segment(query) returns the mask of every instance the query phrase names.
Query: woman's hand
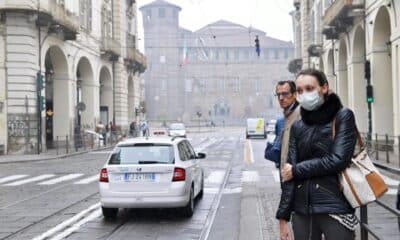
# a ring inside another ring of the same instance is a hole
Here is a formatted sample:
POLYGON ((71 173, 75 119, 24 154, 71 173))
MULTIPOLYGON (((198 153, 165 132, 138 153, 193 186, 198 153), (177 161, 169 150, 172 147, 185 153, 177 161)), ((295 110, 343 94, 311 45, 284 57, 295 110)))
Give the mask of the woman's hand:
POLYGON ((286 163, 281 170, 281 174, 283 182, 286 182, 291 180, 292 178, 293 180, 292 165, 287 163, 286 163))
POLYGON ((291 235, 291 231, 288 222, 285 220, 281 219, 280 221, 279 219, 280 235, 280 240, 290 240, 292 239, 291 235))

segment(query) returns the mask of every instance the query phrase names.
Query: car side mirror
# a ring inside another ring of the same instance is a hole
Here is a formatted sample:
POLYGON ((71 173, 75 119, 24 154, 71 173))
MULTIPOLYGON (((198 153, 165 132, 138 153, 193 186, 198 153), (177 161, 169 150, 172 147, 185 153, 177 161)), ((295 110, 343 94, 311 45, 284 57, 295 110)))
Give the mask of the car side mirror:
POLYGON ((197 153, 197 159, 205 159, 206 158, 206 154, 204 153, 197 153))

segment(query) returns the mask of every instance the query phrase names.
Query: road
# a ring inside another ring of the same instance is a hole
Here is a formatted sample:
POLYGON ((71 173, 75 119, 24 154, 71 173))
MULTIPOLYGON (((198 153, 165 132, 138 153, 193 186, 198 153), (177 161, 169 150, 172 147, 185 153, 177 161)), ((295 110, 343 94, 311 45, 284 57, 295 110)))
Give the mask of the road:
MULTIPOLYGON (((109 151, 99 151, 56 160, 0 164, 0 239, 154 239, 166 240, 173 239, 204 239, 213 240, 230 239, 273 240, 278 239, 278 226, 274 216, 280 196, 279 174, 272 163, 263 159, 265 139, 244 139, 244 129, 234 128, 226 128, 207 133, 191 133, 188 137, 195 149, 207 153, 207 158, 201 161, 205 174, 205 193, 203 199, 197 201, 194 216, 189 219, 182 218, 173 210, 158 209, 152 210, 122 210, 115 221, 104 221, 99 206, 98 181, 99 171, 109 155, 109 151)), ((383 239, 398 239, 399 233, 395 217, 375 206, 371 206, 370 214, 374 229, 386 235, 383 239)), ((393 190, 399 176, 388 175, 392 188, 383 200, 393 206, 395 197, 393 190)))

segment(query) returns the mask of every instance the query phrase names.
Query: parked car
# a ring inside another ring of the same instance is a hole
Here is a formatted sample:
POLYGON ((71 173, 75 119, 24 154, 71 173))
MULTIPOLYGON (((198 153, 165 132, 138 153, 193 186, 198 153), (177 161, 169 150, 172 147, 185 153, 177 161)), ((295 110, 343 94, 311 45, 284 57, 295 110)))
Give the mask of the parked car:
POLYGON ((169 127, 168 132, 168 136, 173 136, 186 137, 186 132, 185 125, 182 123, 172 123, 169 127))
POLYGON ((255 137, 261 137, 266 138, 267 136, 265 127, 265 123, 263 118, 249 118, 248 120, 247 118, 246 133, 246 138, 255 137))
POLYGON ((194 211, 194 198, 202 198, 204 190, 204 173, 199 161, 207 156, 203 153, 195 153, 189 141, 183 138, 150 137, 148 138, 138 138, 128 139, 121 142, 115 147, 108 160, 101 170, 99 186, 100 190, 100 200, 104 217, 108 219, 116 217, 119 208, 180 208, 184 217, 191 217, 194 211))

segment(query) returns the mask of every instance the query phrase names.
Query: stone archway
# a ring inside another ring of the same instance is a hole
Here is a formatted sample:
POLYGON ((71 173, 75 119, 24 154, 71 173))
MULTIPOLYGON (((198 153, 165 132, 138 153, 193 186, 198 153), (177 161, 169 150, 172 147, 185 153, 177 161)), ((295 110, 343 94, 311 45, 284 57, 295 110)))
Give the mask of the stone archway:
POLYGON ((86 57, 82 57, 79 61, 76 69, 76 91, 77 95, 76 102, 76 106, 83 103, 86 109, 82 110, 76 110, 77 117, 76 124, 82 128, 93 129, 95 128, 96 122, 99 117, 99 106, 96 106, 96 98, 98 95, 99 89, 97 85, 94 80, 93 69, 89 61, 86 57))
POLYGON ((71 133, 71 126, 70 121, 72 118, 71 109, 72 107, 69 100, 71 95, 71 86, 69 81, 68 66, 67 59, 62 49, 57 46, 52 46, 46 52, 44 61, 45 71, 44 75, 45 77, 45 96, 46 106, 45 110, 46 117, 44 123, 44 133, 46 141, 46 147, 50 148, 54 147, 53 141, 58 137, 64 138, 71 133))
POLYGON ((352 45, 353 52, 351 66, 352 85, 350 88, 351 93, 350 106, 354 111, 357 121, 359 130, 363 132, 368 132, 368 106, 366 100, 366 87, 367 83, 364 75, 365 57, 365 33, 363 28, 360 26, 356 29, 352 45))
POLYGON ((348 77, 347 58, 347 54, 348 50, 347 49, 346 43, 343 39, 340 41, 339 48, 338 68, 337 75, 338 73, 337 91, 341 99, 343 105, 348 106, 348 77))
POLYGON ((391 23, 389 13, 386 7, 381 7, 378 11, 373 28, 373 34, 371 62, 371 81, 374 88, 373 116, 373 126, 374 132, 381 134, 393 134, 394 130, 393 99, 393 90, 391 47, 390 41, 391 31, 391 23))
POLYGON ((113 120, 113 110, 114 112, 113 106, 114 108, 113 99, 113 80, 110 72, 107 67, 102 67, 100 71, 99 80, 100 86, 99 90, 100 106, 100 120, 104 123, 102 124, 107 124, 113 120))

